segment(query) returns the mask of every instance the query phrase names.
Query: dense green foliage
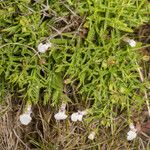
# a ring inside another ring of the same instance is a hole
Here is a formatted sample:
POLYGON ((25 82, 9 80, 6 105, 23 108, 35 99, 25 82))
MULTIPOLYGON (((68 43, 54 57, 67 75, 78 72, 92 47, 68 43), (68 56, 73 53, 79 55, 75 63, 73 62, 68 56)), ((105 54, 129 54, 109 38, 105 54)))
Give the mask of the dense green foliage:
POLYGON ((132 48, 126 43, 121 40, 128 35, 132 35, 133 29, 148 21, 148 16, 150 8, 148 0, 89 0, 85 1, 71 0, 62 1, 52 0, 47 1, 41 0, 36 1, 24 0, 14 1, 16 0, 7 0, 0 3, 0 27, 1 31, 0 36, 0 87, 1 101, 8 92, 13 94, 17 93, 22 100, 30 101, 34 103, 40 102, 47 104, 48 102, 54 106, 62 101, 70 101, 74 102, 76 98, 78 102, 84 104, 88 104, 94 114, 93 116, 99 118, 104 117, 109 120, 111 116, 117 115, 113 108, 125 109, 130 114, 132 106, 139 109, 145 101, 143 97, 143 91, 146 90, 145 82, 141 83, 139 79, 139 75, 137 70, 140 59, 138 52, 138 48, 142 44, 138 43, 136 48, 132 48), (54 45, 46 53, 42 54, 37 52, 37 47, 39 43, 49 41, 54 45), (66 85, 74 93, 75 97, 66 95, 65 89, 66 85))

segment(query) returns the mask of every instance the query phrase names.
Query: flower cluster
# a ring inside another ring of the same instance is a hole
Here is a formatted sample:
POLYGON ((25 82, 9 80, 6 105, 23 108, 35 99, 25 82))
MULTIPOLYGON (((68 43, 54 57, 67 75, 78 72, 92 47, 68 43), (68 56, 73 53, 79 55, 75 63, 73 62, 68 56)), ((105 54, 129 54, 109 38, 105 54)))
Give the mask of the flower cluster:
MULTIPOLYGON (((32 111, 31 109, 31 105, 27 105, 24 113, 19 116, 19 121, 20 119, 21 124, 26 125, 28 125, 31 121, 32 120, 31 115, 32 111)), ((54 117, 57 121, 64 120, 68 117, 66 114, 66 103, 62 103, 62 104, 58 112, 58 113, 55 114, 54 117)), ((87 114, 87 110, 83 111, 74 112, 71 116, 71 121, 75 122, 80 121, 82 121, 83 117, 83 116, 87 114)), ((127 133, 127 140, 130 141, 131 141, 137 137, 137 130, 133 124, 131 123, 129 126, 130 129, 127 133)), ((95 135, 96 135, 95 131, 93 131, 88 135, 88 139, 90 140, 94 140, 95 139, 95 135)))
MULTIPOLYGON (((66 114, 66 105, 67 104, 63 103, 62 104, 58 112, 58 113, 55 114, 54 117, 57 121, 61 120, 65 120, 68 116, 66 114)), ((78 121, 82 121, 83 117, 83 116, 87 114, 87 111, 80 111, 73 113, 71 116, 71 120, 74 122, 78 121)))

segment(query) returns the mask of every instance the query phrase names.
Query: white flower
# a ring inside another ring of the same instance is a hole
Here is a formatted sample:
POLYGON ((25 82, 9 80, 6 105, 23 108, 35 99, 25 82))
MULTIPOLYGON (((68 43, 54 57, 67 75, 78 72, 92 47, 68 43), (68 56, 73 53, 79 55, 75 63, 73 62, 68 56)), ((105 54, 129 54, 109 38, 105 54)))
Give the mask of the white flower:
POLYGON ((66 110, 66 103, 62 103, 58 113, 55 114, 54 117, 56 120, 65 120, 68 116, 65 114, 66 110))
POLYGON ((58 113, 54 115, 54 118, 57 120, 65 120, 67 118, 67 114, 66 116, 65 111, 59 111, 58 113))
POLYGON ((128 44, 132 47, 135 47, 136 45, 136 41, 132 40, 134 39, 124 38, 123 40, 128 43, 130 43, 128 44))
POLYGON ((26 125, 28 125, 31 121, 32 119, 30 115, 31 114, 25 113, 21 115, 20 115, 19 119, 20 119, 21 124, 26 125))
POLYGON ((137 137, 137 130, 133 124, 132 122, 129 126, 130 130, 127 134, 127 140, 130 141, 137 137))
POLYGON ((78 121, 79 116, 78 113, 73 113, 71 116, 71 120, 74 122, 78 121))
POLYGON ((134 131, 130 130, 127 134, 127 140, 130 141, 131 141, 137 137, 137 133, 134 131))
POLYGON ((88 139, 93 140, 94 140, 95 136, 95 132, 94 131, 89 134, 88 139))
POLYGON ((136 42, 132 39, 131 38, 128 42, 131 47, 135 47, 136 46, 136 42))
POLYGON ((32 112, 31 107, 31 105, 28 105, 25 112, 19 116, 19 121, 20 119, 21 124, 26 125, 28 125, 31 121, 32 120, 31 116, 30 116, 32 112))
POLYGON ((86 111, 79 111, 77 112, 72 114, 71 116, 71 120, 74 122, 78 121, 82 121, 84 115, 88 114, 87 113, 86 111))
POLYGON ((38 46, 38 52, 45 53, 50 46, 51 48, 52 44, 50 43, 45 43, 47 44, 40 43, 38 46))

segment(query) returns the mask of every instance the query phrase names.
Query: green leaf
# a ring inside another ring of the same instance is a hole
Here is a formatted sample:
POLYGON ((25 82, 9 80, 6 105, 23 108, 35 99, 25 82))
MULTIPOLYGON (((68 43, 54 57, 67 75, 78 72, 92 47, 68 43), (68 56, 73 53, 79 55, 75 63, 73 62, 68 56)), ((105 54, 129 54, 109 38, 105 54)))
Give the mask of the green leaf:
POLYGON ((53 73, 52 76, 52 78, 51 87, 57 90, 61 90, 62 92, 63 88, 63 83, 62 78, 60 74, 53 73))
POLYGON ((111 18, 113 19, 108 19, 109 23, 109 27, 110 26, 116 29, 127 32, 131 32, 132 34, 133 30, 132 29, 128 27, 128 25, 124 23, 124 22, 119 20, 115 18, 111 18))
POLYGON ((15 25, 17 26, 13 26, 8 28, 3 29, 2 32, 7 32, 14 33, 18 31, 16 30, 18 30, 20 26, 19 25, 15 25))

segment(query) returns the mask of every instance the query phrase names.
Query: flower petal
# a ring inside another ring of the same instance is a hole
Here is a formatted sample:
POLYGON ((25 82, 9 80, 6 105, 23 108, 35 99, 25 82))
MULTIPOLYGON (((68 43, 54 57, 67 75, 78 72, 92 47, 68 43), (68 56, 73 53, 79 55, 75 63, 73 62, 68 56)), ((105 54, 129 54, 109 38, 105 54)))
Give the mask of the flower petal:
POLYGON ((68 116, 64 113, 66 112, 58 112, 58 113, 54 115, 54 118, 57 120, 65 120, 68 116))
POLYGON ((20 115, 19 119, 21 123, 21 124, 26 125, 28 125, 31 121, 32 119, 30 115, 31 114, 25 113, 21 115, 20 115))
POLYGON ((95 136, 95 132, 94 131, 89 134, 88 139, 93 140, 94 140, 95 136))
POLYGON ((71 116, 71 120, 74 122, 78 121, 78 113, 73 113, 71 116))
POLYGON ((130 141, 131 141, 137 137, 137 133, 131 130, 127 133, 127 140, 130 141))

